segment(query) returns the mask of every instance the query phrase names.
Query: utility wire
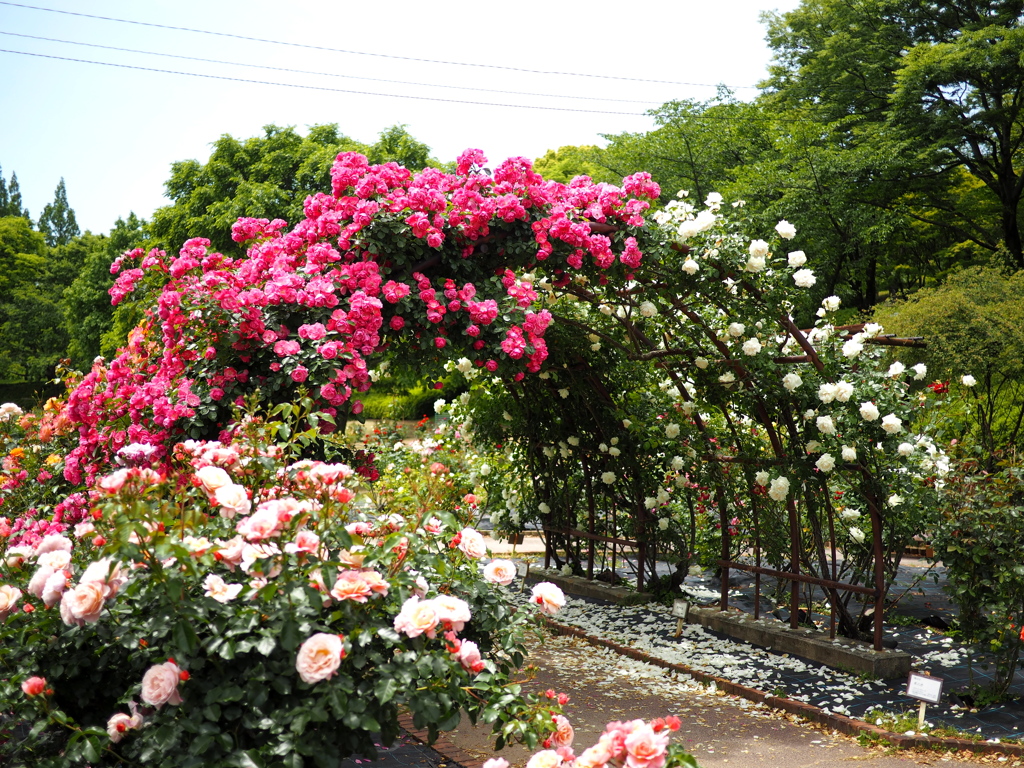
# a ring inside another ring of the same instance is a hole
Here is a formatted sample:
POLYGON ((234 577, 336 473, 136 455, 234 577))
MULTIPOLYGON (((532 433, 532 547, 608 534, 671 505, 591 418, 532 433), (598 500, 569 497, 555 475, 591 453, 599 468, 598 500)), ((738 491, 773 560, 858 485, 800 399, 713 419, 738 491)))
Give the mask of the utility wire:
POLYGON ((648 116, 645 112, 624 112, 551 106, 510 104, 452 99, 428 96, 391 94, 311 85, 296 84, 238 78, 218 75, 187 72, 73 58, 46 54, 12 50, 0 48, 0 53, 8 53, 52 59, 56 60, 99 65, 140 71, 153 72, 251 84, 276 86, 330 92, 449 103, 467 104, 477 106, 487 106, 569 112, 634 116, 648 116))
POLYGON ((637 104, 656 104, 655 100, 635 100, 596 96, 566 95, 479 88, 468 86, 448 85, 385 79, 346 74, 313 71, 287 68, 265 65, 197 57, 153 51, 120 47, 60 39, 0 30, 0 35, 5 35, 56 43, 75 45, 138 54, 165 57, 199 62, 268 70, 299 74, 352 79, 384 83, 485 92, 509 95, 519 95, 564 99, 604 101, 637 104))
MULTIPOLYGON (((434 64, 494 69, 534 74, 578 77, 635 82, 701 87, 719 87, 712 84, 661 80, 583 73, 537 70, 499 65, 427 59, 390 54, 334 48, 294 42, 253 37, 232 33, 222 32, 96 15, 0 0, 1 5, 134 25, 222 37, 248 41, 338 53, 434 64)), ((757 86, 725 86, 731 89, 748 89, 757 90, 757 86)))

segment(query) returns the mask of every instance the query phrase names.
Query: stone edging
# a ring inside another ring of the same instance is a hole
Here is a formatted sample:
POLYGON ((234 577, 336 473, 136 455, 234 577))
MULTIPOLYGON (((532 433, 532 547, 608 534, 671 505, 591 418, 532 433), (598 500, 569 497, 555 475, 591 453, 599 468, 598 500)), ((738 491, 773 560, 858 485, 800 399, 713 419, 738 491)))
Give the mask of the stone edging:
POLYGON ((878 738, 900 749, 918 749, 929 750, 944 749, 990 755, 1024 756, 1024 745, 980 742, 963 739, 933 737, 921 735, 909 736, 891 732, 863 721, 832 713, 825 713, 822 709, 803 702, 776 696, 675 663, 667 661, 613 641, 590 635, 581 629, 559 623, 545 616, 544 623, 553 631, 562 635, 574 636, 594 645, 607 648, 623 656, 688 675, 705 684, 714 682, 719 689, 751 701, 798 716, 809 721, 824 725, 850 736, 864 734, 878 738))

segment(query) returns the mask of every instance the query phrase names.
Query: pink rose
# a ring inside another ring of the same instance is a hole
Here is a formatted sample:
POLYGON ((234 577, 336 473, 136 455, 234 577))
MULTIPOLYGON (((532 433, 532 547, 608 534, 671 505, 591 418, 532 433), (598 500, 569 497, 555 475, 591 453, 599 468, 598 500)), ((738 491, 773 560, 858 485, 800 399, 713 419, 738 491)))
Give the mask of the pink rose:
POLYGON ((122 713, 115 713, 108 721, 106 728, 110 740, 114 743, 120 742, 123 737, 124 733, 132 727, 132 719, 129 715, 122 713))
POLYGON ((345 654, 343 636, 333 634, 317 633, 308 638, 300 647, 296 662, 296 668, 301 679, 309 685, 329 678, 335 674, 345 654))
POLYGON ((306 530, 302 530, 297 533, 294 541, 285 545, 284 550, 287 553, 297 553, 316 554, 320 544, 320 540, 317 534, 311 531, 306 530))
POLYGON ((491 758, 483 764, 482 768, 509 768, 509 762, 503 758, 491 758))
POLYGON ((487 582, 507 586, 516 578, 518 572, 516 565, 512 561, 501 559, 494 559, 484 567, 483 575, 487 582))
POLYGON ((159 708, 166 704, 177 705, 183 702, 177 688, 181 673, 180 669, 172 660, 149 668, 143 677, 141 697, 144 702, 152 706, 159 708))
POLYGON ((23 692, 27 695, 34 696, 42 694, 46 688, 46 682, 45 678, 34 676, 25 680, 21 686, 23 692))
POLYGON ((44 537, 40 543, 36 546, 34 553, 37 557, 51 551, 60 550, 71 553, 73 547, 72 542, 63 536, 58 534, 51 534, 44 537))
POLYGON ((46 607, 50 608, 55 605, 60 601, 69 583, 68 572, 63 570, 57 570, 49 577, 45 583, 40 597, 43 601, 46 607))
POLYGON ((456 657, 464 669, 475 674, 479 673, 485 668, 485 664, 482 658, 477 644, 471 641, 462 641, 457 652, 456 657))
POLYGON ((565 597, 562 591, 554 584, 547 582, 541 582, 533 587, 532 591, 531 600, 538 605, 542 613, 549 615, 554 615, 565 605, 565 597))
POLYGON ((669 737, 668 732, 656 733, 649 724, 641 724, 632 731, 625 739, 625 747, 627 751, 626 765, 630 768, 660 768, 664 765, 666 758, 666 751, 669 737))
POLYGON ((461 551, 471 558, 478 559, 486 556, 487 552, 486 544, 482 534, 471 528, 465 528, 461 533, 460 541, 458 547, 461 551))
POLYGON ((91 581, 85 583, 81 583, 73 589, 64 592, 61 601, 61 616, 66 624, 82 626, 87 623, 97 622, 104 606, 104 585, 99 582, 91 581))
POLYGON ((360 571, 343 571, 338 577, 329 594, 337 600, 349 600, 360 603, 366 603, 372 592, 370 586, 364 579, 360 571))

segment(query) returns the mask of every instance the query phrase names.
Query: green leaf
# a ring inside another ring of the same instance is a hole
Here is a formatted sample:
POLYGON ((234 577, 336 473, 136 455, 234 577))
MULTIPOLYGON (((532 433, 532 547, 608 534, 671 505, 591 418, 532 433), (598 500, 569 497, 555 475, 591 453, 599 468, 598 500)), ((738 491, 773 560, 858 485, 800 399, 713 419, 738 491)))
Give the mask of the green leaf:
POLYGON ((262 635, 256 643, 255 648, 258 652, 265 656, 269 656, 273 652, 277 645, 277 641, 273 636, 267 635, 262 635))
POLYGON ((393 677, 389 676, 385 676, 378 680, 374 688, 374 693, 379 704, 384 704, 391 700, 398 691, 398 681, 393 677))
POLYGON ((194 654, 199 644, 199 639, 191 624, 187 621, 183 619, 174 625, 172 636, 174 644, 182 651, 189 655, 194 654))

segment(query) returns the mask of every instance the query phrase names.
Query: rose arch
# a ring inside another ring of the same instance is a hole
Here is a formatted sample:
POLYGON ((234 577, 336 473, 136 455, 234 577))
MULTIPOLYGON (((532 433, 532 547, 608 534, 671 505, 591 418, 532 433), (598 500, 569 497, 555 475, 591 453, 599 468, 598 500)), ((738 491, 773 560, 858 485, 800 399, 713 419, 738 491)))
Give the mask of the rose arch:
MULTIPOLYGON (((117 359, 97 362, 70 397, 68 414, 81 436, 63 471, 70 483, 90 483, 127 444, 151 445, 160 459, 182 437, 233 439, 226 429, 236 408, 255 395, 269 405, 309 396, 317 428, 327 433, 361 411, 360 397, 385 370, 410 366, 425 378, 448 372, 466 391, 449 409, 462 431, 501 445, 517 478, 494 516, 511 530, 535 519, 546 527, 551 557, 593 577, 596 548, 626 549, 642 586, 657 559, 672 559, 682 572, 696 559, 723 569, 723 606, 730 568, 787 580, 794 624, 801 583, 823 586, 842 634, 858 634, 857 593, 879 607, 904 546, 916 532, 944 460, 924 430, 928 392, 912 382, 926 373, 883 358, 892 341, 877 326, 834 327, 830 321, 840 300, 817 295, 811 243, 805 256, 794 228, 781 221, 769 237, 717 194, 692 203, 682 198, 651 217, 648 209, 661 192, 647 174, 635 174, 616 187, 581 177, 568 184, 543 180, 522 157, 488 170, 479 150, 464 152, 453 174, 430 168, 416 174, 393 163, 374 166, 355 153, 339 154, 332 171, 333 190, 307 198, 302 222, 242 219, 232 228, 238 254, 211 253, 205 239, 188 240, 177 254, 130 252, 116 262, 115 303, 132 294, 152 307, 117 359)), ((875 642, 880 642, 881 611, 875 612, 875 642)))

